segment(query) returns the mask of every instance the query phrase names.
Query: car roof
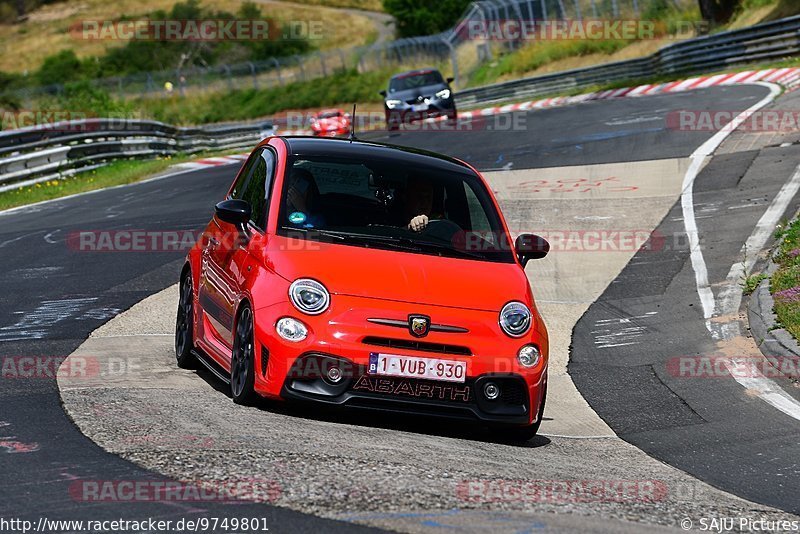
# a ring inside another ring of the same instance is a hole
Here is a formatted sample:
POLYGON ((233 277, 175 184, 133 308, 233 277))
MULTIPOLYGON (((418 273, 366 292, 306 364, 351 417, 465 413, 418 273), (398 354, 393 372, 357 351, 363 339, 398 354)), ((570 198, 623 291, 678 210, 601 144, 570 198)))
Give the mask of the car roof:
POLYGON ((446 171, 474 174, 470 167, 464 163, 454 158, 433 152, 414 148, 373 142, 335 138, 319 138, 303 136, 283 136, 290 154, 295 156, 316 157, 326 156, 339 157, 359 157, 384 162, 395 162, 399 165, 413 165, 440 169, 446 171))
POLYGON ((402 78, 419 75, 427 74, 433 72, 438 72, 438 70, 434 68, 423 68, 421 69, 417 69, 400 73, 394 75, 391 79, 397 79, 402 78))

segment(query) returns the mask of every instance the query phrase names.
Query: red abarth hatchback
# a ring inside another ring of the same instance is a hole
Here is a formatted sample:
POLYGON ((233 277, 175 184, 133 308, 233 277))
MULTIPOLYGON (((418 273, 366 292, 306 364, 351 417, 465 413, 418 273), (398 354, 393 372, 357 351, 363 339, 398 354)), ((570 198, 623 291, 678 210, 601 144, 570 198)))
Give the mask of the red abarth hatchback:
POLYGON ((199 361, 231 386, 233 401, 247 405, 261 397, 464 419, 501 428, 512 439, 530 439, 539 429, 547 391, 548 337, 523 268, 529 259, 544 257, 550 246, 540 237, 524 233, 513 242, 493 196, 479 172, 460 160, 415 149, 357 141, 300 137, 273 137, 262 141, 250 155, 196 246, 189 253, 181 276, 176 331, 177 365, 187 368, 199 361))

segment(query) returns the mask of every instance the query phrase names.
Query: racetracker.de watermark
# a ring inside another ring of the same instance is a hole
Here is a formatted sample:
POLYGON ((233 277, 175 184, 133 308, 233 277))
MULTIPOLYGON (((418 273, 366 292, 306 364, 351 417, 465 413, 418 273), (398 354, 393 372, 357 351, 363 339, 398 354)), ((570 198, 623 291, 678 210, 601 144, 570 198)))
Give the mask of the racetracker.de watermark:
POLYGON ((658 480, 585 479, 545 480, 477 479, 460 481, 457 485, 456 492, 458 498, 469 503, 587 503, 622 502, 651 503, 665 500, 669 494, 668 487, 665 482, 658 480))
POLYGON ((739 357, 723 355, 703 355, 701 356, 680 356, 671 358, 667 361, 666 368, 669 375, 678 378, 752 378, 763 377, 774 378, 783 377, 800 379, 800 358, 780 356, 743 356, 739 357))
POLYGON ((294 20, 278 23, 270 19, 204 19, 198 20, 162 19, 143 19, 119 21, 104 19, 82 20, 70 26, 70 35, 75 39, 93 41, 97 40, 128 41, 195 41, 210 42, 233 41, 300 40, 319 40, 324 38, 326 24, 321 20, 294 20))
POLYGON ((97 378, 111 378, 138 372, 144 368, 140 358, 134 357, 93 356, 89 355, 55 356, 38 355, 36 356, 5 356, 0 359, 0 377, 7 379, 54 379, 58 377, 75 380, 97 378))
POLYGON ((661 39, 671 39, 675 40, 691 38, 708 31, 709 25, 704 21, 677 21, 667 26, 663 21, 635 19, 551 19, 547 20, 537 19, 468 19, 454 31, 464 40, 499 41, 563 41, 586 40, 626 40, 631 41, 661 39))
POLYGON ((730 131, 737 130, 745 132, 777 132, 781 133, 794 132, 800 130, 800 110, 762 110, 746 112, 733 110, 677 110, 666 114, 666 124, 668 129, 680 131, 705 132, 730 131))
POLYGON ((277 481, 257 478, 247 479, 231 480, 169 481, 163 480, 76 480, 71 483, 68 490, 71 498, 78 502, 108 502, 123 503, 146 502, 226 502, 238 500, 255 500, 273 502, 281 496, 281 486, 277 481))
MULTIPOLYGON (((389 119, 402 126, 404 132, 432 132, 463 133, 483 131, 528 131, 528 118, 526 113, 518 112, 483 115, 479 114, 461 115, 453 119, 441 115, 432 117, 433 109, 420 112, 410 111, 396 112, 396 116, 389 119)), ((384 112, 359 112, 352 121, 354 132, 360 132, 386 128, 386 116, 384 112)), ((276 120, 283 128, 289 130, 302 130, 308 128, 315 113, 297 112, 290 112, 276 120)))
POLYGON ((0 127, 3 131, 25 128, 31 128, 51 132, 88 132, 104 130, 136 130, 141 127, 138 121, 142 118, 140 112, 109 112, 101 117, 94 111, 47 109, 28 109, 26 110, 7 110, 0 112, 0 127))

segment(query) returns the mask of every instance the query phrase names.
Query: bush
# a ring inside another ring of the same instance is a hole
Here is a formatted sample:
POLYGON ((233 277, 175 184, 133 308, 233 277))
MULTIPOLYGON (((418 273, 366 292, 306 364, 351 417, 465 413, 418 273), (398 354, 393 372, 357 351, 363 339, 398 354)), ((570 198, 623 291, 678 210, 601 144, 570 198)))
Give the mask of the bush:
POLYGON ((46 85, 61 84, 80 79, 84 72, 83 65, 72 50, 62 50, 61 52, 47 57, 37 72, 35 76, 40 85, 46 85))
POLYGON ((436 34, 454 26, 464 14, 472 0, 443 0, 433 3, 427 0, 383 0, 384 10, 395 17, 397 32, 400 37, 406 37, 436 34))

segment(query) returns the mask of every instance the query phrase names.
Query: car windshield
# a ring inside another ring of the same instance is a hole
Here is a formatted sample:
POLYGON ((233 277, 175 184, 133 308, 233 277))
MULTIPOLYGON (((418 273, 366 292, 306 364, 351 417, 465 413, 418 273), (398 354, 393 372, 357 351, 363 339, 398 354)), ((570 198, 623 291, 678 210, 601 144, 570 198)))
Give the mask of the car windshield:
POLYGON ((401 76, 391 79, 389 87, 389 92, 402 91, 427 86, 440 84, 444 83, 442 76, 438 71, 429 71, 423 73, 401 76))
POLYGON ((323 119, 332 118, 341 116, 341 113, 337 111, 329 111, 327 112, 323 112, 319 113, 318 118, 323 119))
POLYGON ((282 191, 278 233, 284 236, 372 248, 376 248, 450 257, 510 263, 514 261, 509 240, 504 232, 495 206, 479 177, 467 169, 460 171, 435 169, 410 165, 406 161, 394 160, 371 161, 359 158, 320 156, 306 157, 296 156, 289 161, 282 191))

